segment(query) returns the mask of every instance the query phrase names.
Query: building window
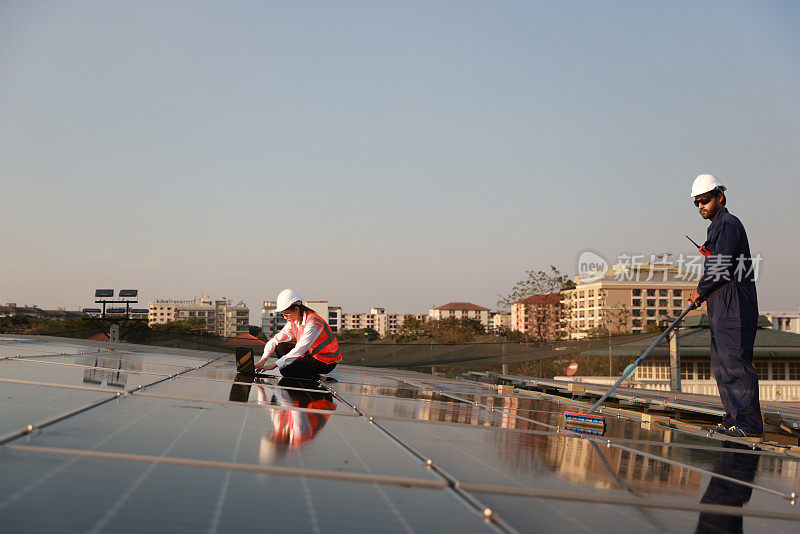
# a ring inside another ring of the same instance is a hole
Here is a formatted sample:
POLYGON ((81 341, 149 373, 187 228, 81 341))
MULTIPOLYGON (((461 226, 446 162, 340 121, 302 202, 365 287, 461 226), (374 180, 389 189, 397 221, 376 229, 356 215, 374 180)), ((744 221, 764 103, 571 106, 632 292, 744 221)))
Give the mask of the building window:
POLYGON ((647 295, 648 297, 655 296, 655 289, 648 289, 647 291, 647 295))
POLYGON ((660 299, 659 302, 659 306, 662 307, 667 307, 668 305, 668 300, 666 299, 660 299))
POLYGON ((648 299, 647 302, 647 306, 652 307, 654 307, 656 302, 655 299, 648 299))
POLYGON ((763 362, 759 361, 754 363, 754 366, 758 375, 759 380, 769 380, 769 362, 763 362))
POLYGON ((637 373, 639 379, 652 379, 652 368, 650 363, 645 363, 638 368, 637 373))
POLYGON ((681 379, 690 380, 694 378, 693 362, 681 361, 681 379))
POLYGON ((789 380, 800 380, 800 362, 789 362, 789 380))
POLYGON ((637 317, 641 316, 641 310, 637 309, 633 309, 635 310, 631 310, 632 315, 637 317))
POLYGON ((647 310, 647 316, 650 317, 655 317, 655 310, 647 310))
POLYGON ((772 362, 772 380, 786 380, 785 366, 785 362, 772 362))
POLYGON ((710 362, 696 362, 696 379, 701 380, 710 380, 711 378, 710 362))
POLYGON ((670 372, 669 365, 665 363, 660 363, 656 362, 654 365, 654 378, 661 380, 669 379, 670 372))
POLYGON ((633 299, 633 304, 631 304, 635 307, 640 307, 641 305, 641 299, 633 299))
POLYGON ((665 297, 668 295, 668 291, 665 289, 660 289, 659 292, 659 296, 664 297, 665 297))
POLYGON ((679 299, 675 299, 674 301, 673 299, 673 304, 671 304, 675 307, 681 307, 682 305, 682 301, 679 299))
POLYGON ((682 290, 678 289, 674 290, 673 291, 673 296, 678 297, 682 296, 682 290))
POLYGON ((637 319, 634 319, 632 322, 634 328, 640 328, 641 326, 641 320, 637 319))
POLYGON ((192 311, 189 311, 188 314, 189 317, 194 317, 196 316, 196 312, 192 311))

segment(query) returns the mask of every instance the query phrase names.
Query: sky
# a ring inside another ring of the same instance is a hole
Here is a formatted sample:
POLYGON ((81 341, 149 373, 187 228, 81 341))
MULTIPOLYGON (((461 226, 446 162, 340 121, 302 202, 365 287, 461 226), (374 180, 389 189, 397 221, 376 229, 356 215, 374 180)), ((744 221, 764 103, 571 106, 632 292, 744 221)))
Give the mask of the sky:
POLYGON ((492 308, 528 270, 554 266, 573 275, 581 252, 592 249, 611 262, 620 254, 693 253, 687 234, 702 243, 707 225, 690 202, 690 187, 697 173, 714 173, 728 186, 728 208, 745 223, 753 253, 762 255, 758 286, 761 310, 797 310, 800 305, 800 252, 797 245, 800 153, 800 4, 793 2, 704 2, 238 1, 36 2, 0 1, 0 178, 4 234, 0 248, 0 301, 72 309, 92 305, 94 288, 139 288, 142 303, 158 298, 226 297, 251 306, 251 324, 260 323, 260 303, 290 286, 309 300, 326 300, 352 314, 380 305, 393 313, 419 313, 451 301, 468 301, 492 308))

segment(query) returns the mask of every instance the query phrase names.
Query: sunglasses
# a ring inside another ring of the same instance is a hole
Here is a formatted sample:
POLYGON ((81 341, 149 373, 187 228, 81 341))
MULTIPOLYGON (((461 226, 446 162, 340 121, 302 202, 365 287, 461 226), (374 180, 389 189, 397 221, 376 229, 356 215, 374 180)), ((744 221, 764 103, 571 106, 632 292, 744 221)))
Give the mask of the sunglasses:
POLYGON ((708 196, 697 199, 694 200, 694 204, 697 208, 698 207, 702 204, 704 205, 708 204, 714 199, 718 196, 716 195, 708 195, 708 196))

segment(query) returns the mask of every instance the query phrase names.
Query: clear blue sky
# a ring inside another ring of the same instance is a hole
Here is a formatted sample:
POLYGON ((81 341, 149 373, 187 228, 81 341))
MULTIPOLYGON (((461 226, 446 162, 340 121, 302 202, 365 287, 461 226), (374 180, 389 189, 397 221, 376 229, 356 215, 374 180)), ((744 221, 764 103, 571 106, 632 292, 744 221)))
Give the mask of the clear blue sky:
POLYGON ((706 225, 689 201, 690 183, 701 172, 715 173, 729 186, 729 209, 745 222, 753 251, 764 256, 758 289, 762 309, 796 309, 800 304, 797 197, 800 192, 800 4, 793 2, 161 2, 0 2, 0 176, 4 232, 0 270, 0 301, 75 308, 90 304, 95 287, 140 288, 143 298, 187 298, 205 293, 246 301, 258 323, 260 301, 292 286, 309 299, 327 299, 353 313, 378 305, 400 313, 420 312, 455 299, 491 306, 529 269, 553 265, 573 274, 578 253, 591 248, 611 259, 620 253, 692 252, 684 233, 703 241, 706 225))

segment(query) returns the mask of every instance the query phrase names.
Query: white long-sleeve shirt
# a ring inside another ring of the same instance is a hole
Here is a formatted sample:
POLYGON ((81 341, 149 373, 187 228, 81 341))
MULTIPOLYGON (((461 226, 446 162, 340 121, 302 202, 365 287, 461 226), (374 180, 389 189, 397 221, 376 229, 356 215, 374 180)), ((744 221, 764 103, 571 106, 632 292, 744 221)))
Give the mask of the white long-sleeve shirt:
MULTIPOLYGON (((277 368, 283 368, 305 354, 323 331, 323 327, 316 321, 308 321, 306 312, 304 315, 300 324, 303 328, 303 333, 298 340, 293 350, 276 361, 277 368)), ((287 322, 283 329, 270 339, 266 344, 263 357, 264 359, 272 355, 278 343, 289 341, 293 339, 291 331, 292 323, 287 322)))

